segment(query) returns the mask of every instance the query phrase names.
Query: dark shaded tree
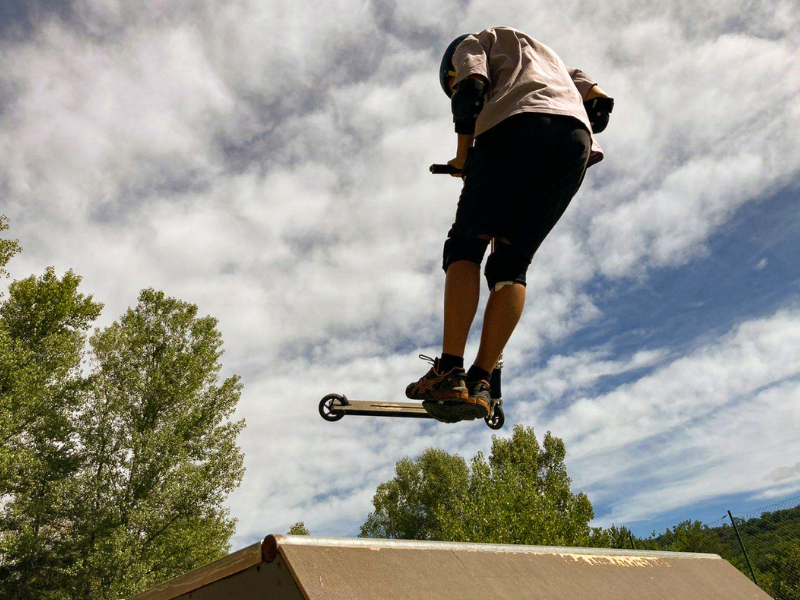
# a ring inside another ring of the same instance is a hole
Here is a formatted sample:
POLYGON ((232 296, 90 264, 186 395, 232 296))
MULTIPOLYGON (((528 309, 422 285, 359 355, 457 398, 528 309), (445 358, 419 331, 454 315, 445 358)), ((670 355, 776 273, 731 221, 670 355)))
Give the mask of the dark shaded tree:
POLYGON ((765 554, 761 567, 761 585, 775 600, 800 600, 800 540, 782 542, 765 554))
MULTIPOLYGON (((736 519, 738 527, 760 586, 777 600, 800 600, 800 538, 800 507, 763 513, 751 519, 736 519)), ((750 579, 751 573, 733 526, 729 522, 717 527, 710 527, 697 521, 685 521, 659 535, 654 534, 649 538, 637 540, 637 547, 654 550, 685 551, 717 554, 729 561, 750 579)))

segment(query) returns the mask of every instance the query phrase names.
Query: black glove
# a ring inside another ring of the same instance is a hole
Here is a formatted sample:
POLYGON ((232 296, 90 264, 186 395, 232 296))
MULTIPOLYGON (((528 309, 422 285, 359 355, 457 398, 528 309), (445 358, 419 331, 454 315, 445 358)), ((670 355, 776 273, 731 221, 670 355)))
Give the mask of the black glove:
POLYGON ((583 103, 591 124, 593 133, 599 133, 605 130, 609 122, 610 114, 613 110, 614 104, 614 99, 610 98, 598 97, 583 103))

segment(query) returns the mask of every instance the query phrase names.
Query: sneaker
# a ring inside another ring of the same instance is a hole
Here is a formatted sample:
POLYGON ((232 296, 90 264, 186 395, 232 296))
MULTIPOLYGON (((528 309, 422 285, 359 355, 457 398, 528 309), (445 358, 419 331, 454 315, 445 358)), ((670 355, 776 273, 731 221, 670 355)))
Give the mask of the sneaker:
POLYGON ((480 400, 476 401, 468 398, 469 399, 457 399, 425 400, 422 404, 428 414, 440 422, 450 423, 454 423, 466 420, 474 420, 480 418, 484 418, 489 415, 489 408, 480 400))
POLYGON ((409 385, 406 391, 408 397, 414 399, 423 399, 422 404, 428 414, 438 421, 446 423, 453 423, 487 417, 490 413, 491 400, 489 383, 482 381, 473 383, 471 388, 464 383, 466 375, 463 369, 457 368, 452 370, 446 375, 439 373, 439 360, 421 355, 419 357, 425 359, 433 364, 432 369, 421 379, 417 382, 409 385), (431 387, 437 388, 438 393, 431 393, 427 390, 431 387), (452 378, 451 383, 446 383, 448 376, 452 378), (464 391, 459 394, 455 394, 463 387, 464 391))
POLYGON ((460 416, 454 415, 451 409, 451 405, 454 403, 462 403, 466 401, 460 399, 458 400, 426 400, 421 403, 423 407, 429 415, 439 422, 448 423, 456 423, 463 420, 460 416))
POLYGON ((488 416, 491 411, 492 402, 491 391, 491 386, 489 382, 485 380, 480 380, 476 382, 471 382, 467 384, 468 392, 468 403, 476 407, 480 407, 479 411, 485 410, 485 414, 479 416, 488 416))
POLYGON ((464 368, 454 368, 447 373, 440 373, 439 358, 433 359, 424 355, 420 355, 421 359, 429 361, 432 365, 431 369, 419 380, 408 385, 406 389, 406 396, 411 399, 422 400, 458 400, 467 401, 468 393, 465 383, 466 374, 464 368))
POLYGON ((467 384, 468 398, 429 400, 425 400, 422 405, 430 415, 441 422, 453 423, 465 420, 471 420, 487 417, 490 413, 491 400, 489 383, 485 381, 480 381, 467 384))

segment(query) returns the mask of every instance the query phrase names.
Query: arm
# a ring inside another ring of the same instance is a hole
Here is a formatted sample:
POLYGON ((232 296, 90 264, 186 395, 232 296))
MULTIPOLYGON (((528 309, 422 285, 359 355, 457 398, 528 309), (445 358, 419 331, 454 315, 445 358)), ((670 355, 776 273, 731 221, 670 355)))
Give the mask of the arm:
POLYGON ((488 70, 488 52, 492 43, 490 32, 485 31, 465 39, 458 47, 453 58, 453 64, 458 74, 454 81, 455 91, 452 98, 451 107, 458 140, 456 157, 447 163, 461 170, 464 165, 469 150, 473 145, 476 120, 483 107, 484 97, 489 88, 490 82, 488 70))
POLYGON ((590 77, 584 72, 578 69, 570 67, 566 68, 584 102, 591 99, 588 95, 595 93, 593 90, 597 87, 597 82, 590 77))
MULTIPOLYGON (((462 80, 458 85, 452 99, 452 109, 456 131, 458 135, 457 156, 447 163, 461 171, 466 161, 469 149, 473 146, 476 120, 483 107, 485 91, 488 87, 484 77, 476 74, 462 80)), ((454 174, 455 177, 461 174, 454 174)))
MULTIPOLYGON (((447 163, 459 170, 462 170, 466 161, 469 149, 472 148, 474 141, 474 134, 458 134, 457 156, 447 163)), ((461 173, 452 175, 455 177, 460 177, 461 173)))
POLYGON ((469 36, 459 45, 454 54, 452 62, 457 74, 454 84, 456 85, 468 78, 479 76, 480 79, 488 84, 490 83, 489 64, 489 56, 493 43, 493 34, 488 30, 477 34, 469 36))
MULTIPOLYGON (((483 32, 474 36, 469 36, 457 47, 452 61, 457 73, 453 83, 454 92, 451 98, 451 106, 455 127, 455 132, 460 135, 467 135, 474 134, 476 120, 483 107, 485 96, 489 89, 490 81, 488 69, 488 53, 480 39, 487 32, 483 32)), ((492 46, 487 41, 488 47, 492 46)))
POLYGON ((600 133, 607 127, 614 104, 614 100, 598 86, 596 82, 585 73, 577 69, 567 67, 569 73, 582 99, 589 118, 593 133, 600 133))

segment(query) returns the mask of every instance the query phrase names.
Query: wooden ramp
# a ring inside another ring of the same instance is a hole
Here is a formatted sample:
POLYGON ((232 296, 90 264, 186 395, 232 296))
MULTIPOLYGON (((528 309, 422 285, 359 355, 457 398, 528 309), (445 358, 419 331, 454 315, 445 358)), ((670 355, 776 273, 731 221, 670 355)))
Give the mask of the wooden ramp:
POLYGON ((726 561, 714 554, 702 554, 575 548, 356 539, 341 539, 270 535, 262 541, 211 564, 136 596, 133 600, 236 600, 243 599, 276 600, 522 600, 769 600, 769 596, 726 561))

